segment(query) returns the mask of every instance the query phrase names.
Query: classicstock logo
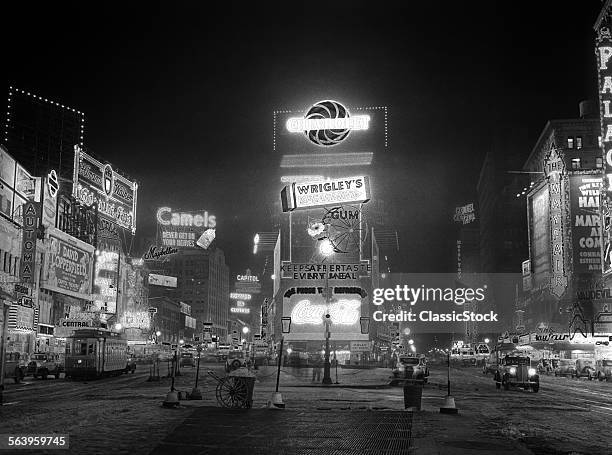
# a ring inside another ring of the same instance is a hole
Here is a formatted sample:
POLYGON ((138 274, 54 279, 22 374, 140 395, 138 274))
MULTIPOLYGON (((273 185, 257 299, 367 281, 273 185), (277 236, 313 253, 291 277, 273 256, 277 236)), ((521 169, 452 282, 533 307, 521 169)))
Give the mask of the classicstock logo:
POLYGON ((351 116, 347 108, 339 102, 332 100, 324 100, 316 103, 311 106, 306 113, 303 118, 293 117, 288 119, 286 125, 288 131, 295 133, 299 133, 303 132, 310 141, 319 146, 328 147, 337 145, 347 138, 349 134, 352 130, 367 130, 370 119, 368 115, 351 116))

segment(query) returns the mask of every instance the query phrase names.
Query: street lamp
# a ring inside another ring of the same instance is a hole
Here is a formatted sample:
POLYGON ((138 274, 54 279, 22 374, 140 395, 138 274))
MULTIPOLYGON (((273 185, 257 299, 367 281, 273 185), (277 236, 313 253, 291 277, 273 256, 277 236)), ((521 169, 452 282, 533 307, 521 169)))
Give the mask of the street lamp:
MULTIPOLYGON (((285 405, 282 399, 282 395, 279 391, 280 370, 281 370, 283 352, 284 342, 284 335, 282 335, 278 354, 277 371, 276 388, 269 403, 269 406, 273 406, 277 408, 284 408, 285 405)), ((281 325, 282 334, 290 333, 291 323, 291 317, 281 317, 281 325)), ((288 348, 287 351, 287 355, 290 355, 292 349, 288 348)))
POLYGON ((369 328, 370 318, 368 317, 360 317, 360 321, 361 333, 364 334, 368 334, 369 332, 369 328))
POLYGON ((326 238, 322 240, 321 241, 319 245, 319 251, 323 256, 328 257, 334 254, 334 247, 330 240, 326 238))
POLYGON ((414 340, 413 339, 409 339, 408 341, 409 345, 413 345, 414 344, 414 340))

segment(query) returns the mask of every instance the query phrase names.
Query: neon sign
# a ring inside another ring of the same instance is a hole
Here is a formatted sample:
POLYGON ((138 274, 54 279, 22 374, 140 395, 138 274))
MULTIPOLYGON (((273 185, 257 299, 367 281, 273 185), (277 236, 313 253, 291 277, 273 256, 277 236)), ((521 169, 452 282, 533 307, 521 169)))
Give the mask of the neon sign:
POLYGON ((259 282, 258 276, 250 275, 237 275, 237 281, 257 282, 259 282))
POLYGON ((253 297, 252 296, 251 294, 243 293, 233 292, 231 293, 230 294, 230 299, 243 300, 249 300, 253 297))
POLYGON ((244 307, 231 307, 229 312, 236 313, 250 314, 250 308, 244 307))
POLYGON ((328 305, 322 304, 317 305, 312 304, 310 300, 305 299, 298 302, 293 308, 291 312, 291 321, 297 325, 310 324, 322 326, 325 314, 329 313, 332 324, 345 325, 351 325, 355 324, 359 321, 360 313, 361 301, 357 299, 341 299, 328 305))
POLYGON ((600 227, 603 231, 601 237, 602 274, 606 275, 612 272, 612 232, 610 225, 612 218, 612 115, 610 104, 612 100, 612 66, 610 60, 612 56, 612 40, 609 3, 606 3, 596 25, 597 35, 595 44, 597 57, 598 79, 598 89, 600 110, 601 144, 604 166, 603 172, 606 176, 601 187, 600 207, 601 221, 600 227))
POLYGON ((216 228, 216 217, 213 215, 209 215, 207 211, 204 211, 203 214, 191 212, 173 212, 171 208, 167 207, 162 207, 158 209, 156 216, 158 223, 163 226, 197 227, 205 227, 216 228))
POLYGON ((137 183, 129 180, 113 170, 110 164, 104 164, 82 151, 79 145, 74 146, 75 153, 73 183, 73 196, 81 203, 88 206, 96 204, 98 212, 124 229, 128 229, 135 233, 136 227, 137 183))
POLYGON ((119 263, 119 253, 112 251, 101 251, 97 256, 96 260, 94 284, 94 304, 99 311, 106 313, 115 313, 116 311, 118 273, 119 263))
POLYGON ((309 209, 319 207, 324 207, 330 205, 350 203, 362 203, 366 202, 371 198, 369 180, 368 176, 356 176, 343 178, 333 179, 323 182, 299 183, 295 182, 283 189, 281 193, 281 199, 283 211, 291 211, 297 209, 309 209))
POLYGON ((322 100, 312 105, 305 114, 303 118, 295 117, 289 118, 286 123, 287 130, 292 133, 303 133, 310 141, 319 146, 328 147, 336 145, 340 143, 347 138, 350 132, 354 130, 367 130, 369 127, 370 116, 366 115, 351 116, 347 108, 339 102, 332 100, 322 100))

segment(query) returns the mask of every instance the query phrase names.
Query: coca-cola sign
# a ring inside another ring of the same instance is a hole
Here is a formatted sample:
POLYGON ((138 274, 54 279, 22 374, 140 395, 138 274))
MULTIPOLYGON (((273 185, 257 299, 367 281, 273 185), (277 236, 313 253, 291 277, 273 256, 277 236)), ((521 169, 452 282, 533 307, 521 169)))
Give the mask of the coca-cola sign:
POLYGON ((367 340, 369 335, 361 333, 360 322, 360 317, 367 312, 368 300, 357 286, 353 292, 347 293, 345 288, 331 287, 327 297, 323 287, 298 287, 288 289, 283 296, 283 317, 291 317, 291 332, 285 335, 286 339, 298 341, 321 341, 325 339, 326 326, 325 321, 330 321, 329 328, 333 340, 367 340))

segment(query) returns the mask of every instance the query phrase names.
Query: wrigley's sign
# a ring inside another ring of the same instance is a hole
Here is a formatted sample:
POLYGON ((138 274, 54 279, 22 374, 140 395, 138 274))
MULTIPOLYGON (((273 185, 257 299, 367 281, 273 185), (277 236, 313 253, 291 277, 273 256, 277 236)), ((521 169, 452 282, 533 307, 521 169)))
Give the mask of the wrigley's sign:
POLYGON ((349 203, 363 203, 368 201, 371 197, 369 179, 367 176, 352 177, 333 179, 324 181, 299 183, 295 182, 283 189, 281 193, 281 200, 284 213, 285 212, 297 209, 308 209, 333 205, 349 203))

